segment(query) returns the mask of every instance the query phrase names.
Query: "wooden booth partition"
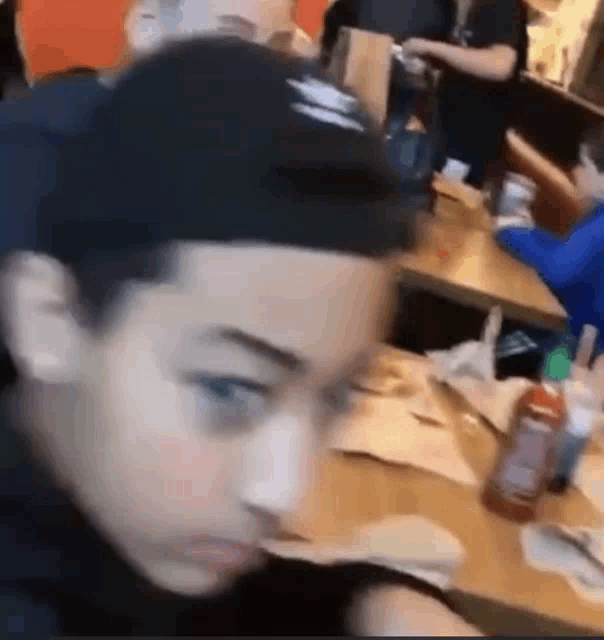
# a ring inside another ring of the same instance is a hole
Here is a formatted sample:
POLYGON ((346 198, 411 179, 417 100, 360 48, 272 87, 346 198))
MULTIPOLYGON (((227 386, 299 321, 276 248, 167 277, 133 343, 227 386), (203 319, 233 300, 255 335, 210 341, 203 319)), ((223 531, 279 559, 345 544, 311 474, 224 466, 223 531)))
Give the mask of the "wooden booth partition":
POLYGON ((511 170, 530 177, 537 184, 538 190, 533 212, 536 222, 541 226, 556 233, 564 234, 580 215, 579 200, 574 185, 565 172, 547 158, 521 136, 513 130, 507 130, 506 135, 506 159, 511 170))

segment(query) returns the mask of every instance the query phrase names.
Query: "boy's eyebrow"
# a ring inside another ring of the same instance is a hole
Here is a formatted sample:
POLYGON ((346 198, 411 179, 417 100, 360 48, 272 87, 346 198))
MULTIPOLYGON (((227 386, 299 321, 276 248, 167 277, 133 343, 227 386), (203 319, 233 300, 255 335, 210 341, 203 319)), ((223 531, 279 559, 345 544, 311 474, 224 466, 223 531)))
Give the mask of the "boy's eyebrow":
POLYGON ((220 326, 213 328, 199 336, 199 339, 204 342, 212 342, 216 340, 235 344, 251 352, 276 364, 290 372, 298 374, 303 374, 308 370, 307 363, 299 356, 290 351, 284 350, 270 343, 263 339, 245 332, 239 329, 231 327, 220 326))

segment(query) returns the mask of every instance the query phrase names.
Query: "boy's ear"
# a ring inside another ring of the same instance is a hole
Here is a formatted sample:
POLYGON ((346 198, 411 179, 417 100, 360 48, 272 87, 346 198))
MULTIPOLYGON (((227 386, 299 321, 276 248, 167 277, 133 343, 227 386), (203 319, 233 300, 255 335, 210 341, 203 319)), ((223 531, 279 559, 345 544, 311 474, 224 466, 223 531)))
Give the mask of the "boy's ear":
POLYGON ((15 253, 6 260, 0 274, 0 284, 3 303, 0 307, 0 316, 6 345, 20 376, 30 379, 51 383, 76 382, 79 370, 79 354, 81 331, 72 314, 76 297, 75 281, 67 267, 57 260, 47 255, 24 251, 15 253))

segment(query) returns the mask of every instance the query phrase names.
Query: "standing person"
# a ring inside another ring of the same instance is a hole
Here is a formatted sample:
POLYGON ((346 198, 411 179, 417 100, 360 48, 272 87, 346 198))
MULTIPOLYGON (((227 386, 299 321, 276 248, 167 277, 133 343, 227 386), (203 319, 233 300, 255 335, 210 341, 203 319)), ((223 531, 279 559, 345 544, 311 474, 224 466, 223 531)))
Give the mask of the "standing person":
POLYGON ((440 118, 445 138, 446 156, 463 161, 472 167, 467 181, 480 189, 484 182, 488 163, 498 158, 502 148, 508 115, 513 109, 516 82, 520 71, 526 64, 528 41, 527 30, 527 8, 522 0, 457 0, 457 16, 456 27, 447 43, 423 38, 412 38, 403 43, 403 50, 406 55, 424 57, 445 68, 440 81, 440 118))
POLYGON ((524 332, 535 339, 546 353, 562 342, 566 344, 573 358, 582 328, 586 323, 595 326, 599 332, 599 344, 594 355, 604 351, 604 158, 604 127, 600 125, 587 132, 581 144, 577 164, 573 172, 578 194, 582 203, 583 214, 565 238, 559 238, 544 230, 534 227, 533 221, 527 217, 501 219, 496 237, 499 243, 515 256, 535 269, 564 305, 569 315, 569 335, 563 336, 552 333, 539 334, 528 329, 524 332))
MULTIPOLYGON (((325 11, 323 32, 321 39, 321 62, 323 69, 328 66, 341 27, 353 27, 373 32, 390 34, 399 43, 411 37, 418 37, 434 40, 445 40, 451 32, 454 18, 452 0, 426 0, 418 3, 409 1, 399 2, 391 0, 337 0, 325 11)), ((388 110, 388 114, 402 115, 409 114, 414 105, 416 93, 407 86, 395 66, 392 71, 388 110)))
MULTIPOLYGON (((231 594, 238 580, 263 564, 258 541, 276 533, 279 519, 297 506, 332 421, 348 411, 348 380, 373 344, 382 340, 390 322, 393 276, 387 257, 389 250, 412 247, 413 215, 401 207, 401 187, 386 167, 380 141, 354 97, 314 76, 304 65, 243 41, 206 39, 156 54, 122 80, 86 134, 68 139, 57 149, 60 171, 55 193, 40 204, 35 251, 14 251, 3 265, 1 318, 4 336, 17 377, 4 395, 11 424, 4 424, 2 454, 3 532, 14 531, 2 541, 0 605, 11 629, 25 637, 244 634, 264 623, 270 636, 275 604, 287 595, 277 584, 231 594), (246 595, 255 595, 254 626, 245 619, 246 595), (25 444, 37 461, 32 467, 25 444)), ((405 594, 390 575, 387 593, 372 592, 358 626, 367 634, 385 632, 378 605, 389 610, 387 632, 462 634, 475 631, 432 598, 415 593, 406 617, 405 594)), ((333 632, 358 588, 376 586, 385 574, 373 567, 360 579, 354 570, 335 584, 344 592, 327 628, 333 632)), ((305 629, 322 632, 310 614, 299 618, 305 629)))

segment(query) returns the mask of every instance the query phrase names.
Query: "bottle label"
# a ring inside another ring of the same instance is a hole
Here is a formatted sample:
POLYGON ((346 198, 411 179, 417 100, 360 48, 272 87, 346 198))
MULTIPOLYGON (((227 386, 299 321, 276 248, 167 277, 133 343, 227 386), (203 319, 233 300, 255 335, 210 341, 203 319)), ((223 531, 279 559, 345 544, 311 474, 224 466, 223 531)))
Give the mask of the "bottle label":
POLYGON ((578 405, 569 407, 569 421, 567 431, 573 435, 581 437, 589 436, 592 429, 593 422, 595 415, 593 410, 588 407, 578 405))
POLYGON ((511 492, 523 494, 533 494, 537 489, 540 477, 540 472, 544 465, 546 450, 547 440, 552 430, 545 424, 526 416, 521 416, 514 442, 514 449, 509 454, 501 472, 500 481, 502 487, 511 492))
POLYGON ((512 464, 508 468, 505 477, 506 482, 515 492, 524 493, 529 493, 535 490, 536 482, 537 470, 532 468, 512 464))

